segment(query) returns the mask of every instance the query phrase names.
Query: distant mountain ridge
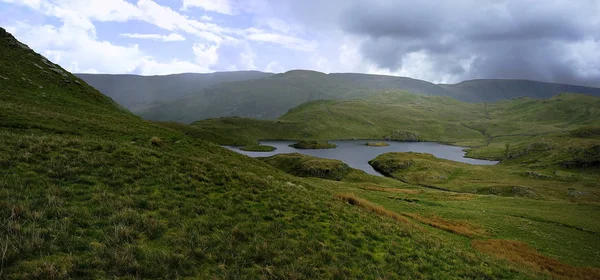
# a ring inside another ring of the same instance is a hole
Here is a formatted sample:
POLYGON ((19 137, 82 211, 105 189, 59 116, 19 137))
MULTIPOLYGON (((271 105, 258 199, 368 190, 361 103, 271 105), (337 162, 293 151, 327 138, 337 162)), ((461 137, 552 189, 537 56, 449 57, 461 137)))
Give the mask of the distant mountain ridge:
POLYGON ((437 84, 442 88, 452 93, 452 97, 459 100, 470 102, 490 102, 521 97, 542 98, 549 98, 557 94, 567 92, 588 94, 596 96, 600 96, 600 88, 589 87, 574 85, 544 82, 529 80, 505 79, 476 79, 464 81, 456 84, 437 84))
POLYGON ((384 90, 403 90, 414 93, 433 96, 447 96, 461 101, 472 102, 491 102, 519 97, 548 98, 563 92, 580 93, 600 96, 600 88, 522 80, 505 80, 493 79, 471 80, 455 84, 436 84, 421 80, 403 77, 354 73, 334 73, 328 74, 307 70, 294 70, 279 74, 265 73, 256 71, 242 72, 219 72, 208 74, 180 74, 164 76, 110 75, 76 74, 81 78, 135 113, 147 119, 162 121, 175 121, 187 123, 208 118, 238 116, 265 119, 274 119, 282 115, 292 108, 309 101, 323 99, 359 99, 366 98, 384 90))
POLYGON ((188 73, 167 75, 147 76, 124 74, 74 74, 78 77, 127 108, 133 110, 147 103, 172 100, 180 98, 186 95, 195 93, 202 89, 226 82, 232 82, 265 78, 274 74, 256 71, 234 71, 232 72, 198 73, 188 73))

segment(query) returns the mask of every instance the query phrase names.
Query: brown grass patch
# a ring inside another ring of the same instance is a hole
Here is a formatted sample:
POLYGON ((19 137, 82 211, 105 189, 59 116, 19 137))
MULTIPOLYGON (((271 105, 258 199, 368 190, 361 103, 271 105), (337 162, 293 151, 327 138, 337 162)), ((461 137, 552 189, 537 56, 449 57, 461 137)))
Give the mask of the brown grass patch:
POLYGON ((396 188, 387 188, 375 186, 368 186, 363 189, 367 190, 383 192, 399 193, 408 194, 418 194, 422 192, 419 190, 400 189, 396 188))
POLYGON ((379 205, 376 205, 364 199, 358 197, 353 193, 346 193, 344 194, 336 194, 335 197, 345 201, 352 205, 358 206, 376 214, 394 219, 396 221, 409 224, 410 222, 409 220, 397 213, 389 210, 379 205))
POLYGON ((483 253, 491 255, 498 258, 506 259, 520 266, 525 266, 544 273, 549 273, 554 277, 564 279, 600 279, 600 269, 588 267, 577 267, 562 263, 555 259, 542 255, 526 243, 517 241, 495 239, 493 240, 473 240, 472 245, 475 249, 483 253))
POLYGON ((455 221, 446 220, 438 216, 423 217, 423 216, 413 213, 402 213, 402 215, 412 218, 422 223, 450 232, 468 237, 479 236, 487 234, 484 229, 475 227, 466 221, 455 221))

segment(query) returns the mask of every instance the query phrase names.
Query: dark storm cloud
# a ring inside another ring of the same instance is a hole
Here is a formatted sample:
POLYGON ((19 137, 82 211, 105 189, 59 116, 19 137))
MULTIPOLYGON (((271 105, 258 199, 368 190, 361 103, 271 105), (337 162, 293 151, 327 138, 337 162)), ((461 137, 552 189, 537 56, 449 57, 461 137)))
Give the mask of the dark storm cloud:
POLYGON ((443 74, 457 75, 464 79, 473 78, 517 78, 534 79, 600 86, 600 74, 591 77, 576 75, 580 70, 567 59, 575 49, 567 47, 571 44, 586 40, 595 40, 598 46, 598 1, 400 1, 354 1, 340 16, 341 28, 347 32, 366 37, 360 49, 364 57, 381 67, 394 71, 400 70, 407 55, 418 52, 427 54, 428 60, 443 74), (468 71, 459 64, 465 61, 472 61, 468 71))
POLYGON ((360 50, 364 58, 382 68, 395 72, 402 69, 408 56, 415 53, 425 54, 427 60, 439 73, 439 77, 451 75, 458 79, 485 78, 519 78, 600 86, 600 0, 550 0, 457 0, 435 1, 361 0, 329 0, 325 6, 319 6, 319 1, 306 0, 290 4, 300 17, 311 18, 306 23, 320 30, 329 24, 348 34, 362 38, 360 50))

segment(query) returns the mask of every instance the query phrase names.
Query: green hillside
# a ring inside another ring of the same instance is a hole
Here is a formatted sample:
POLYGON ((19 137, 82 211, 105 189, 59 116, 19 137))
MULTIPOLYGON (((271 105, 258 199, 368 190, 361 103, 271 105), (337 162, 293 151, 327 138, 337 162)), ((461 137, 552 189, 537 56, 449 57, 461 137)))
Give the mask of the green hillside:
POLYGON ((33 52, 0 28, 0 204, 1 278, 10 279, 112 278, 287 278, 304 279, 327 278, 523 278, 541 273, 531 269, 518 267, 477 252, 464 241, 442 235, 415 222, 403 222, 345 202, 334 195, 341 185, 322 179, 301 179, 284 173, 262 162, 236 154, 211 143, 195 139, 175 130, 147 122, 118 107, 115 103, 60 67, 33 52))
MULTIPOLYGON (((114 102, 71 74, 30 50, 0 27, 0 279, 104 279, 158 278, 245 279, 285 278, 294 279, 352 278, 421 279, 495 279, 502 278, 521 279, 558 277, 588 279, 599 278, 597 205, 558 200, 551 202, 524 198, 477 196, 436 191, 350 170, 340 181, 290 175, 260 160, 246 157, 197 138, 208 128, 147 122, 123 109, 114 102), (559 242, 566 235, 572 242, 559 242), (482 215, 481 208, 491 213, 482 215)), ((582 130, 575 134, 586 137, 595 130, 582 130)), ((212 137, 223 137, 215 130, 212 137)))
MULTIPOLYGON (((328 100, 363 99, 388 90, 396 91, 401 90, 413 93, 431 96, 445 96, 467 102, 489 102, 527 96, 534 98, 548 98, 562 92, 574 92, 600 96, 600 89, 559 84, 554 84, 532 81, 510 80, 481 80, 467 81, 454 85, 438 85, 424 81, 403 77, 349 73, 337 73, 329 74, 304 70, 296 70, 259 79, 225 83, 190 92, 185 96, 173 96, 172 98, 133 108, 133 112, 146 119, 160 121, 173 121, 187 123, 204 119, 222 117, 245 117, 272 120, 281 116, 291 109, 305 102, 316 100, 328 100)), ((185 87, 189 84, 181 81, 173 81, 163 83, 173 85, 174 89, 185 87)), ((104 84, 119 85, 119 78, 111 78, 112 83, 107 79, 104 84)), ((175 90, 165 89, 169 93, 175 90)))

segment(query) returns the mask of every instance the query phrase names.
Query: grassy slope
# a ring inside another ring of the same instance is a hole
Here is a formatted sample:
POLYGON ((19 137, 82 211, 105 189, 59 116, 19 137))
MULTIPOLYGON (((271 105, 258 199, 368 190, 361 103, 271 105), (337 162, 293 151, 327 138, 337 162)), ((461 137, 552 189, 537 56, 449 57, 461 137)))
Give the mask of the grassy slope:
MULTIPOLYGON (((248 158, 163 125, 149 123, 117 107, 114 102, 67 73, 63 76, 48 68, 63 69, 43 64, 42 57, 19 46, 13 38, 0 29, 0 84, 0 245, 1 251, 0 274, 1 278, 105 278, 160 277, 173 278, 187 276, 203 278, 406 278, 519 278, 536 273, 477 253, 460 241, 442 236, 413 222, 402 223, 334 198, 337 185, 325 180, 301 179, 286 174, 258 160, 248 158)), ((346 182, 346 187, 360 185, 346 182)))
MULTIPOLYGON (((480 156, 497 157, 503 155, 496 145, 504 146, 505 142, 502 138, 515 138, 509 142, 518 142, 519 137, 528 139, 534 136, 550 135, 575 128, 600 124, 600 98, 590 96, 573 94, 564 94, 548 99, 539 100, 526 98, 483 104, 464 103, 445 97, 429 97, 394 91, 390 91, 361 100, 329 100, 308 102, 291 110, 276 121, 257 121, 249 119, 225 118, 194 122, 193 127, 211 130, 214 135, 225 135, 235 130, 238 137, 247 141, 255 141, 259 139, 319 139, 323 140, 342 139, 387 139, 408 140, 415 136, 413 140, 446 142, 461 145, 476 147, 491 145, 490 149, 472 154, 480 156)), ((229 144, 227 140, 218 143, 229 144)))

